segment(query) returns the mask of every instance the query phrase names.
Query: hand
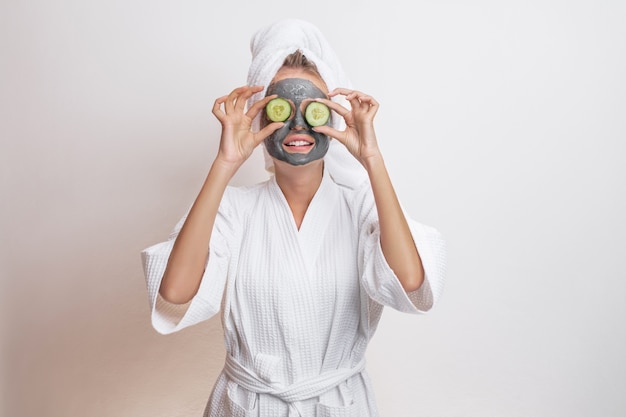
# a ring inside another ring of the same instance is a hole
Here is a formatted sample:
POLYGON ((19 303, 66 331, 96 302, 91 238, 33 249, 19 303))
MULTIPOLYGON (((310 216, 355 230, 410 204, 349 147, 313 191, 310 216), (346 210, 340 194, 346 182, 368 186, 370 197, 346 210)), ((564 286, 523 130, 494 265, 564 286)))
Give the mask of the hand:
POLYGON ((252 95, 263 90, 263 86, 245 86, 234 89, 229 95, 216 99, 212 111, 222 126, 222 131, 217 159, 224 162, 238 167, 250 156, 255 148, 268 136, 284 124, 281 122, 271 123, 258 132, 251 132, 252 121, 271 99, 275 98, 275 95, 266 97, 253 105, 244 113, 246 102, 252 95))
POLYGON ((345 130, 339 131, 329 126, 322 126, 314 128, 315 131, 322 133, 337 139, 345 146, 357 160, 367 168, 367 164, 369 160, 380 156, 380 152, 378 146, 373 121, 379 107, 378 102, 372 97, 357 91, 342 88, 338 88, 329 93, 329 97, 340 95, 344 96, 351 106, 350 110, 331 100, 320 99, 316 100, 322 102, 337 113, 344 118, 346 126, 345 130))

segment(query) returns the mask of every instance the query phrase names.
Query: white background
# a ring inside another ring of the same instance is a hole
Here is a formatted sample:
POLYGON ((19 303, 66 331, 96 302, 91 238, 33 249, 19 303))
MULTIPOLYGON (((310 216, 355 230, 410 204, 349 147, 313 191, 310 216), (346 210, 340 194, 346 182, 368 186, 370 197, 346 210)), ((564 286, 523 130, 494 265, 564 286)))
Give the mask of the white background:
MULTIPOLYGON (((281 17, 304 17, 317 25, 334 45, 355 87, 376 97, 382 105, 376 121, 380 142, 400 198, 413 217, 441 230, 449 246, 448 282, 442 301, 429 316, 403 315, 387 309, 368 354, 369 365, 382 415, 388 417, 588 417, 626 416, 625 236, 626 188, 626 3, 619 1, 343 1, 292 1, 36 0, 3 2, 0 8, 1 233, 2 417, 199 417, 224 357, 218 318, 166 337, 151 329, 139 252, 164 239, 195 197, 215 154, 220 128, 210 111, 214 99, 244 84, 250 58, 248 44, 253 31, 281 17)), ((258 151, 232 182, 238 185, 266 179, 258 151)))

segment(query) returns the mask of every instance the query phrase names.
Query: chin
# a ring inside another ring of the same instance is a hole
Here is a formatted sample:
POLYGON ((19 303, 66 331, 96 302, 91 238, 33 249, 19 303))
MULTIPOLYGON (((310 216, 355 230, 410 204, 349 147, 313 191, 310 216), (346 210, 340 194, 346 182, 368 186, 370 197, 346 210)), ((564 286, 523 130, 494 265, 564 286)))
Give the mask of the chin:
POLYGON ((275 165, 277 164, 285 166, 302 167, 308 166, 318 162, 323 162, 323 157, 312 159, 307 158, 286 160, 281 158, 272 157, 273 161, 275 165))

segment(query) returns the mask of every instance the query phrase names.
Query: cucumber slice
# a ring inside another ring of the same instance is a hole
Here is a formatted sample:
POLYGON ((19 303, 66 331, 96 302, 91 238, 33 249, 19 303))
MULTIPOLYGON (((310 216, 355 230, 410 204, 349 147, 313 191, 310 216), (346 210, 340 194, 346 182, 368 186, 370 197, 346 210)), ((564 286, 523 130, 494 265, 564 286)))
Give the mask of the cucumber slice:
POLYGON ((288 119, 291 114, 291 107, 290 103, 286 100, 281 98, 274 98, 267 103, 266 108, 266 113, 269 119, 274 122, 282 122, 288 119))
POLYGON ((318 102, 312 102, 305 108, 305 119, 311 126, 315 127, 325 125, 328 121, 330 117, 330 109, 325 104, 318 102))

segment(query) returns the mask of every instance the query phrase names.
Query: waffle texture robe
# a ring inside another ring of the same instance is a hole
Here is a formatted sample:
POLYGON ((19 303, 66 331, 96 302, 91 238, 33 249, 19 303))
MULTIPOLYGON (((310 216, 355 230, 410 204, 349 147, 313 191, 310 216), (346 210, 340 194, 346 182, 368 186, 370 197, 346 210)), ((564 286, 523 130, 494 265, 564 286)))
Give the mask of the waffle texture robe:
POLYGON ((426 280, 418 290, 406 294, 385 259, 380 246, 377 212, 369 181, 350 187, 340 185, 326 172, 298 230, 286 200, 274 178, 253 186, 228 187, 222 200, 211 239, 206 269, 198 293, 182 310, 159 299, 158 290, 171 248, 184 219, 177 226, 169 239, 144 250, 142 256, 152 310, 152 324, 160 333, 170 333, 207 319, 221 310, 227 356, 226 364, 214 387, 204 417, 249 416, 278 417, 282 416, 365 417, 378 415, 371 385, 364 367, 364 358, 367 345, 377 326, 384 305, 406 313, 427 312, 441 294, 445 272, 445 244, 436 229, 408 220, 426 272, 426 280))

